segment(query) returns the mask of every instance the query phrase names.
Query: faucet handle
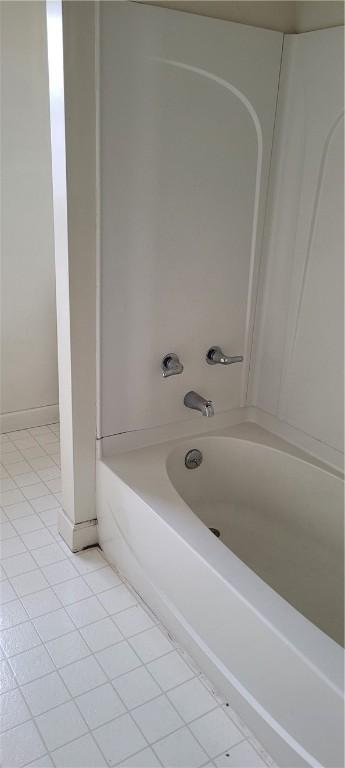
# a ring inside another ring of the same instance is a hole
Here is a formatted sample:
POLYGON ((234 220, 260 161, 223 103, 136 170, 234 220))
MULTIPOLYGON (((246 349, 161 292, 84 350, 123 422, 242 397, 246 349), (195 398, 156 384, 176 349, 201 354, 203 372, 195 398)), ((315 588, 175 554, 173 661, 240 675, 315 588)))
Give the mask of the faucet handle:
POLYGON ((243 361, 243 356, 227 356, 222 350, 219 346, 212 346, 208 351, 206 355, 206 362, 210 365, 220 364, 225 365, 229 365, 234 363, 238 363, 243 361))
POLYGON ((181 363, 177 354, 175 353, 170 353, 165 355, 161 363, 162 374, 164 378, 171 376, 180 374, 183 372, 184 368, 183 364, 181 363))

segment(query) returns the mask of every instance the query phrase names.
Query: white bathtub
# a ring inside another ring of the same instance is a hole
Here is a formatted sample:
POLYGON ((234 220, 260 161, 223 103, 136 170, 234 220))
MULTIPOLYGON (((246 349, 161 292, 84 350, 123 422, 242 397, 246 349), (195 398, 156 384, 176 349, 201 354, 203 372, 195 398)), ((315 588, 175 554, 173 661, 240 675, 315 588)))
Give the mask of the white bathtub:
POLYGON ((246 425, 211 436, 196 437, 160 444, 98 461, 97 471, 97 508, 100 542, 107 557, 123 573, 198 662, 281 766, 321 766, 340 768, 344 765, 344 701, 343 697, 344 657, 340 641, 343 625, 343 483, 339 476, 258 427, 246 425), (184 464, 185 453, 195 447, 203 453, 202 466, 188 471, 184 464), (221 531, 219 540, 208 529, 209 525, 221 531))

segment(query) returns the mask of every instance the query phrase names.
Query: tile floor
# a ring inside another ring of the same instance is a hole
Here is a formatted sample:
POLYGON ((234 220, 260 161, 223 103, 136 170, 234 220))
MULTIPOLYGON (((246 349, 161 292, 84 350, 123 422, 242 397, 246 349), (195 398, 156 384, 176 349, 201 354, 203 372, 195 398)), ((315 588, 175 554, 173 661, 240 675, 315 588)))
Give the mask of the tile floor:
POLYGON ((1 693, 0 700, 2 761, 4 768, 31 766, 75 768, 97 768, 101 766, 188 768, 209 767, 256 768, 275 765, 226 702, 213 691, 210 683, 134 592, 105 561, 100 550, 95 548, 73 556, 57 532, 57 516, 61 498, 59 459, 59 426, 53 425, 14 432, 1 436, 0 492, 1 602, 0 658, 1 672, 1 693))

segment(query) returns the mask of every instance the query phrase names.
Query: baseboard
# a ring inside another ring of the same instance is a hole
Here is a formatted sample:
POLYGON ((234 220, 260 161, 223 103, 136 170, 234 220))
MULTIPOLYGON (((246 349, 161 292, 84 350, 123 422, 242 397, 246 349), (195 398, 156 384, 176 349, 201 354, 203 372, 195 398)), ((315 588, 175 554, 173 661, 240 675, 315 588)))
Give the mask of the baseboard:
POLYGON ((69 548, 73 552, 77 552, 94 545, 98 544, 98 536, 97 519, 93 519, 88 521, 75 524, 70 520, 62 509, 59 511, 58 528, 60 534, 69 548))
POLYGON ((42 426, 59 421, 59 408, 58 404, 54 404, 37 408, 0 414, 0 432, 1 434, 18 430, 42 426))

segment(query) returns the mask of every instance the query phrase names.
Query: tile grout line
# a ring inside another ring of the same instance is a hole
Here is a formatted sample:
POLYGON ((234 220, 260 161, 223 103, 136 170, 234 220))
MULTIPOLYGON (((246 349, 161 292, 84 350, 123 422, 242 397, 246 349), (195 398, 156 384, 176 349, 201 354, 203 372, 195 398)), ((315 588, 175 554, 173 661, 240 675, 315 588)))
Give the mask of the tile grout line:
MULTIPOLYGON (((37 724, 36 719, 39 715, 33 716, 31 708, 25 698, 23 691, 24 686, 35 682, 56 673, 65 690, 67 691, 68 701, 63 703, 73 702, 76 707, 93 741, 97 746, 104 758, 105 756, 103 751, 93 735, 93 731, 116 720, 120 717, 128 714, 138 730, 142 735, 147 745, 152 748, 161 765, 160 759, 153 746, 182 729, 186 728, 189 734, 193 737, 207 755, 205 748, 191 730, 190 725, 209 713, 217 710, 224 711, 225 704, 224 698, 219 695, 210 682, 205 677, 202 672, 193 660, 155 615, 150 608, 132 586, 128 583, 126 579, 107 563, 101 551, 97 549, 103 559, 103 564, 89 570, 84 571, 80 571, 76 568, 76 573, 67 579, 64 579, 53 584, 47 581, 43 568, 47 568, 51 565, 66 564, 70 562, 74 568, 74 560, 78 555, 66 553, 55 534, 55 524, 48 525, 39 515, 45 512, 56 511, 61 507, 61 502, 46 484, 45 480, 37 474, 40 470, 35 468, 29 458, 22 453, 26 446, 19 446, 20 438, 17 446, 12 440, 13 451, 8 451, 8 453, 18 452, 23 458, 12 464, 15 464, 22 460, 32 468, 32 472, 37 475, 38 479, 30 485, 42 484, 48 492, 34 498, 34 500, 50 496, 55 497, 58 505, 39 512, 31 503, 32 499, 28 499, 22 489, 29 486, 19 486, 16 479, 21 475, 11 475, 10 468, 5 467, 6 478, 11 480, 15 485, 23 497, 22 501, 17 503, 27 502, 32 511, 32 516, 30 513, 21 517, 12 519, 4 512, 6 519, 10 524, 17 531, 13 521, 27 518, 36 515, 40 521, 42 527, 25 532, 17 532, 3 541, 9 541, 17 537, 25 549, 23 553, 18 553, 18 556, 28 554, 35 560, 36 566, 29 571, 19 572, 13 576, 9 576, 5 569, 6 580, 14 591, 17 597, 4 603, 8 605, 15 602, 19 602, 27 615, 27 619, 9 626, 3 630, 17 628, 24 624, 29 623, 36 633, 39 640, 39 644, 13 655, 9 656, 4 655, 4 660, 11 670, 12 676, 14 673, 9 660, 35 648, 43 648, 48 654, 54 666, 53 670, 39 677, 22 684, 19 684, 15 676, 13 679, 15 687, 9 690, 17 691, 27 706, 31 717, 17 725, 32 721, 34 723, 36 730, 42 737, 42 743, 47 746, 43 736, 37 724), (172 708, 181 720, 181 724, 178 728, 150 743, 131 713, 137 709, 161 697, 162 696, 167 700, 172 708), (153 622, 153 627, 137 631, 130 635, 125 636, 116 622, 116 616, 124 613, 133 606, 129 606, 113 613, 111 613, 103 604, 99 596, 108 592, 121 586, 125 586, 135 599, 136 605, 142 608, 146 614, 153 622), (108 721, 103 722, 94 729, 89 727, 78 704, 77 699, 85 693, 90 693, 107 684, 114 690, 124 708, 124 712, 108 721), (178 689, 194 679, 199 681, 202 686, 206 689, 214 701, 214 706, 204 714, 193 718, 187 722, 184 716, 178 711, 173 702, 169 697, 169 693, 178 689), (122 697, 118 692, 114 684, 115 682, 136 669, 144 668, 147 673, 157 686, 160 692, 155 696, 136 706, 131 708, 127 707, 122 697), (102 670, 105 677, 105 682, 101 683, 86 691, 83 691, 75 696, 70 693, 70 691, 61 674, 61 670, 66 670, 78 662, 92 657, 102 670), (173 652, 177 653, 191 671, 192 677, 173 686, 165 691, 151 673, 148 665, 155 661, 162 659, 173 652), (118 645, 123 642, 126 644, 138 658, 138 666, 119 675, 112 679, 99 661, 96 654, 98 654, 105 650, 118 645), (75 633, 76 631, 88 650, 87 655, 82 657, 62 666, 58 667, 57 666, 47 647, 47 643, 51 642, 75 633), (132 639, 137 638, 154 628, 158 628, 162 634, 171 642, 171 649, 145 662, 139 656, 131 642, 132 639), (110 620, 118 632, 120 637, 119 641, 113 642, 97 651, 93 651, 90 647, 87 640, 83 636, 81 630, 91 626, 96 626, 106 619, 110 620), (34 622, 41 618, 50 616, 57 611, 63 611, 73 625, 74 629, 55 636, 44 642, 34 622), (102 617, 83 625, 78 626, 70 614, 67 609, 75 605, 80 605, 87 600, 92 598, 96 598, 96 602, 106 614, 102 617), (48 590, 50 589, 59 604, 59 607, 45 612, 37 616, 31 617, 25 607, 23 600, 28 597, 42 593, 48 590), (25 576, 36 571, 48 582, 46 586, 38 590, 20 596, 11 581, 18 576, 25 576), (88 574, 96 573, 108 567, 111 569, 120 580, 119 584, 109 586, 96 592, 90 587, 85 578, 88 574), (90 595, 79 598, 68 603, 62 603, 55 589, 65 584, 67 589, 69 583, 76 579, 80 579, 82 584, 90 591, 90 595), (35 559, 33 553, 46 547, 53 546, 55 543, 61 550, 62 558, 56 561, 55 560, 44 565, 39 565, 35 559), (48 531, 54 541, 52 544, 42 544, 33 548, 26 545, 23 537, 32 534, 48 531), (210 686, 206 685, 206 679, 210 686)), ((34 434, 29 430, 18 430, 22 435, 22 441, 25 437, 22 432, 29 433, 30 439, 37 443, 37 448, 43 451, 43 455, 31 459, 47 457, 50 462, 54 462, 46 469, 53 469, 59 466, 57 461, 52 456, 56 454, 49 454, 45 447, 59 442, 59 435, 50 429, 53 439, 48 442, 39 443, 34 434)), ((239 730, 243 737, 240 741, 232 745, 229 751, 239 744, 245 742, 249 744, 254 748, 256 753, 263 759, 262 754, 253 746, 248 735, 250 731, 231 708, 231 712, 225 714, 229 719, 239 730), (232 713, 236 715, 236 719, 232 717, 232 713)), ((202 765, 210 764, 215 765, 213 761, 224 755, 224 750, 217 757, 207 759, 202 765)), ((44 710, 41 714, 52 711, 63 705, 59 704, 44 710)), ((83 736, 79 736, 64 743, 61 747, 73 743, 83 736)), ((52 754, 58 747, 52 750, 47 747, 47 754, 53 759, 52 754)), ((133 757, 144 749, 143 747, 135 753, 131 753, 128 757, 133 757)), ((127 756, 115 764, 120 765, 123 759, 126 760, 127 756)), ((13 729, 10 727, 3 732, 5 733, 13 729)), ((48 433, 44 431, 38 434, 44 435, 48 433)), ((28 450, 36 446, 27 446, 28 450)), ((59 477, 50 479, 59 481, 59 477)), ((8 443, 11 439, 6 435, 8 443)), ((257 740, 252 735, 253 741, 257 740)), ((270 766, 273 763, 265 763, 270 766)), ((12 558, 10 556, 4 560, 12 558)), ((29 766, 30 762, 25 765, 29 766)), ((25 472, 21 474, 29 474, 25 472)), ((14 505, 6 505, 9 507, 14 505)))

